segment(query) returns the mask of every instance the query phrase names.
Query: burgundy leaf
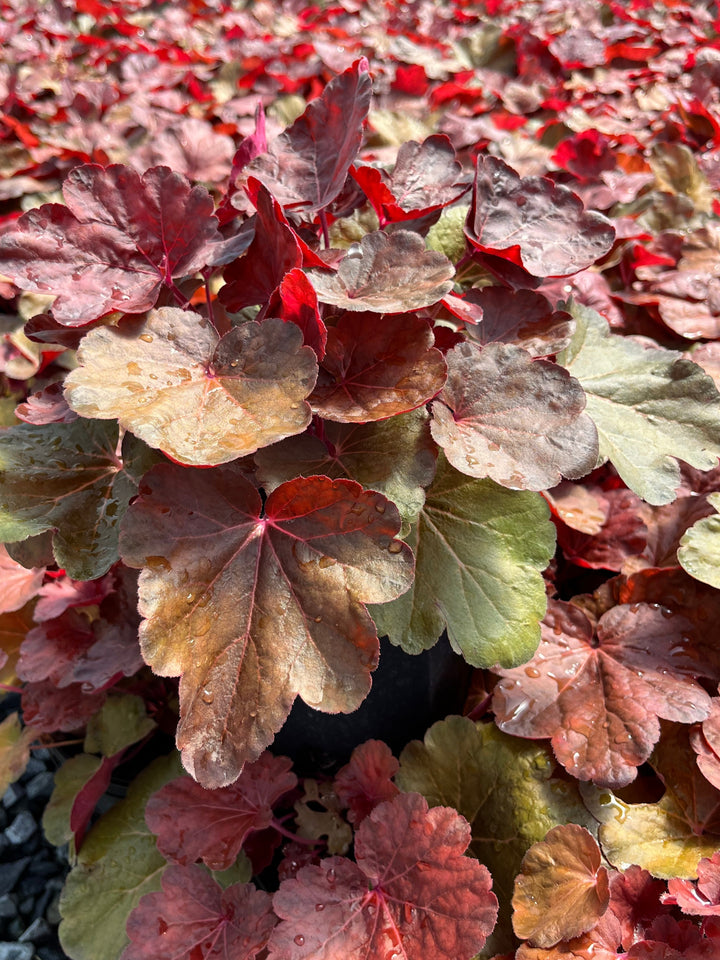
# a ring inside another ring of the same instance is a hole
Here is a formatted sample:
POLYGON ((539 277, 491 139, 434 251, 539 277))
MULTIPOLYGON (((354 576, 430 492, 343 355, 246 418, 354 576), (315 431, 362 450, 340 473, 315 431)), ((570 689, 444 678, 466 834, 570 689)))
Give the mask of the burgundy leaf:
POLYGON ((363 124, 369 109, 372 88, 368 61, 363 57, 329 83, 321 95, 309 103, 304 113, 285 131, 269 143, 267 151, 246 165, 242 173, 260 179, 284 208, 301 209, 303 215, 311 215, 327 206, 341 191, 349 169, 361 144, 363 124))
POLYGON ((470 841, 470 825, 451 807, 429 807, 419 794, 402 794, 376 807, 358 828, 355 843, 356 863, 340 857, 327 858, 318 865, 300 868, 296 879, 284 881, 273 899, 274 912, 282 918, 269 943, 269 960, 365 960, 393 955, 404 960, 421 957, 436 960, 470 960, 481 948, 496 922, 497 900, 491 890, 491 877, 485 866, 463 855, 470 841))
POLYGON ((585 211, 580 199, 566 187, 554 184, 549 178, 535 176, 522 178, 508 164, 496 157, 489 156, 478 159, 472 204, 465 230, 467 237, 476 248, 486 253, 505 257, 537 277, 566 276, 587 268, 609 252, 615 238, 615 231, 607 218, 598 213, 585 211))
POLYGON ((369 740, 355 748, 348 763, 339 770, 334 781, 335 792, 343 804, 348 808, 348 820, 358 826, 372 811, 381 802, 392 799, 399 791, 392 780, 399 767, 399 763, 385 743, 377 740, 369 740))
POLYGON ((24 685, 21 701, 24 722, 38 732, 74 731, 80 729, 100 708, 105 700, 105 692, 86 692, 78 682, 59 689, 48 681, 37 682, 24 685))
POLYGON ((151 168, 142 177, 131 168, 116 164, 105 168, 88 164, 72 170, 62 187, 67 206, 48 203, 25 214, 0 239, 3 270, 22 290, 57 295, 52 308, 54 319, 71 327, 85 324, 115 310, 138 313, 153 307, 163 285, 192 274, 214 261, 222 240, 210 195, 202 186, 191 187, 186 179, 163 166, 151 168))
POLYGON ((162 891, 144 895, 128 917, 127 932, 131 942, 120 956, 121 960, 253 960, 265 947, 276 919, 272 912, 270 895, 249 884, 234 884, 225 890, 199 866, 193 865, 183 867, 171 865, 162 874, 162 891))
POLYGON ((167 859, 175 863, 188 864, 201 859, 213 870, 225 870, 234 863, 248 834, 270 827, 273 817, 273 807, 282 795, 295 787, 298 778, 291 772, 291 761, 283 757, 275 757, 266 752, 254 763, 245 766, 239 778, 230 786, 208 791, 190 777, 182 777, 168 783, 150 798, 146 807, 145 816, 148 827, 157 837, 158 848, 167 859))
POLYGON ((711 916, 720 916, 720 852, 714 854, 712 858, 704 858, 700 860, 697 870, 698 876, 697 883, 687 880, 673 878, 668 881, 668 903, 676 903, 684 913, 692 915, 711 916))
POLYGON ((607 512, 602 528, 596 534, 586 534, 563 524, 558 524, 558 541, 567 560, 586 568, 620 571, 628 558, 642 554, 647 540, 647 529, 642 518, 643 503, 639 497, 624 487, 601 492, 607 512))
POLYGON ((575 322, 569 313, 552 308, 545 297, 531 290, 524 289, 515 291, 502 287, 487 287, 479 290, 471 289, 466 292, 464 301, 478 311, 476 325, 468 328, 467 333, 473 340, 483 345, 492 342, 514 343, 524 348, 534 357, 544 357, 557 353, 568 345, 575 328, 575 322))

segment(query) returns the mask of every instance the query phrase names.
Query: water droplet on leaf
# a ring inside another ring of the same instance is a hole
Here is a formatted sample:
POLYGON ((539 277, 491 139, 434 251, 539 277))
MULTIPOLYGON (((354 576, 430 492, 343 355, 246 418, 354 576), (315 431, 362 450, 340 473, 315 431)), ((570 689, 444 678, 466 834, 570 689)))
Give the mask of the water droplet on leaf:
POLYGON ((305 942, 305 939, 303 935, 299 934, 294 937, 294 943, 298 946, 303 946, 305 942))
POLYGON ((154 339, 152 335, 148 334, 141 334, 139 337, 140 340, 146 343, 152 343, 154 339))
POLYGON ((204 688, 202 691, 201 696, 202 701, 207 704, 211 704, 214 699, 214 695, 212 691, 208 688, 204 688))
POLYGON ((336 558, 328 556, 322 556, 319 561, 318 565, 322 569, 335 565, 337 562, 336 558))
POLYGON ((402 549, 402 545, 401 541, 396 540, 392 540, 389 544, 387 549, 389 553, 394 554, 399 554, 402 549))

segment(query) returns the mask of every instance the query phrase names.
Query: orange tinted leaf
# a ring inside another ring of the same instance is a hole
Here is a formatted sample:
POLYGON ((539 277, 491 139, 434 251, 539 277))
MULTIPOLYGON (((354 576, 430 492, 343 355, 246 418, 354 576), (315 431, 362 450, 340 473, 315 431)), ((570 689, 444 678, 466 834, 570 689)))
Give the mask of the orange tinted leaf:
POLYGON ((575 823, 551 828, 544 840, 533 845, 524 856, 520 872, 516 879, 513 900, 513 927, 517 935, 541 947, 550 947, 562 940, 570 939, 590 930, 607 909, 609 898, 608 877, 607 870, 601 866, 601 854, 597 842, 587 830, 575 823))
POLYGON ((317 384, 310 398, 314 408, 323 418, 336 421, 361 423, 385 419, 416 408, 435 396, 445 382, 447 368, 441 352, 433 347, 434 337, 429 323, 413 314, 373 318, 369 324, 367 315, 346 313, 328 331, 326 353, 320 367, 317 384))
POLYGON ((419 309, 435 303, 451 290, 454 267, 450 260, 441 253, 427 249, 422 237, 411 231, 399 230, 389 235, 379 231, 364 235, 359 244, 354 244, 340 263, 336 273, 313 269, 307 272, 320 301, 352 311, 373 311, 379 313, 399 313, 419 309))
POLYGON ((264 949, 276 919, 272 912, 270 895, 249 884, 235 884, 223 890, 219 883, 198 866, 171 866, 162 875, 162 891, 146 894, 128 916, 127 931, 131 941, 121 955, 121 960, 159 960, 171 957, 175 960, 252 960, 264 949))
POLYGON ((489 344, 482 349, 466 341, 447 353, 448 380, 433 408, 432 435, 454 467, 467 475, 478 478, 489 477, 506 487, 539 491, 557 484, 562 476, 579 478, 593 469, 597 461, 598 441, 596 427, 584 412, 585 396, 579 383, 557 364, 531 358, 525 349, 509 344, 489 344))
POLYGON ((27 569, 14 560, 10 558, 4 545, 0 543, 0 577, 2 584, 2 593, 0 597, 0 614, 19 609, 28 601, 38 594, 45 572, 45 568, 37 568, 27 569))
POLYGON ((79 367, 66 378, 66 395, 71 406, 84 417, 104 419, 117 418, 122 426, 179 462, 195 465, 221 464, 254 452, 260 447, 302 431, 310 421, 310 407, 304 401, 315 383, 317 367, 314 351, 303 345, 301 330, 274 317, 262 324, 250 322, 234 328, 220 340, 213 327, 196 313, 167 307, 149 312, 144 320, 118 328, 104 327, 91 331, 84 339, 78 352, 79 367))
POLYGON ((206 787, 221 787, 236 780, 245 762, 258 758, 282 725, 297 695, 324 712, 348 712, 356 708, 367 694, 378 654, 377 632, 364 604, 387 601, 406 591, 413 577, 411 549, 394 538, 401 523, 396 507, 384 497, 352 481, 310 477, 283 483, 270 494, 263 508, 257 491, 234 464, 208 471, 192 471, 164 464, 146 475, 123 532, 123 556, 130 566, 145 567, 140 577, 141 642, 145 659, 159 675, 182 675, 180 686, 181 718, 177 736, 186 769, 206 787))
POLYGON ((147 826, 157 837, 158 848, 167 859, 175 863, 189 864, 201 859, 211 870, 225 870, 235 862, 246 838, 250 833, 270 827, 273 816, 273 806, 280 797, 296 785, 297 777, 290 771, 291 761, 283 757, 275 757, 266 752, 254 763, 245 766, 240 776, 232 785, 215 790, 207 790, 189 777, 178 778, 165 785, 148 800, 145 815, 147 826))
POLYGON ((716 852, 711 858, 702 858, 697 867, 698 879, 697 884, 691 881, 678 878, 672 878, 668 881, 669 903, 676 903, 684 913, 692 915, 709 915, 720 916, 720 852, 716 852))

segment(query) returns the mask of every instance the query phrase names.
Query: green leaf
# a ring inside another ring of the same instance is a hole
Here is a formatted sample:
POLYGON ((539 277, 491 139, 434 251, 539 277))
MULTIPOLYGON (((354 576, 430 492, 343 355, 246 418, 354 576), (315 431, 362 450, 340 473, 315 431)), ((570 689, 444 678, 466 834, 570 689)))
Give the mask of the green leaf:
POLYGON ((21 424, 0 434, 0 542, 20 541, 54 529, 53 550, 56 561, 73 579, 86 580, 99 578, 116 562, 119 523, 131 498, 137 494, 138 480, 157 458, 144 444, 129 435, 123 439, 121 458, 117 456, 118 424, 95 422, 79 419, 73 422, 42 425, 21 424))
POLYGON ((42 825, 47 840, 58 847, 69 842, 73 836, 70 821, 73 805, 79 792, 99 769, 102 763, 101 758, 84 753, 67 759, 55 774, 55 784, 53 792, 43 814, 42 825))
POLYGON ((607 322, 592 309, 574 304, 568 308, 578 323, 571 345, 557 358, 581 384, 587 395, 586 411, 596 424, 600 440, 600 462, 611 461, 628 487, 652 505, 659 505, 673 501, 680 481, 678 458, 701 470, 714 468, 720 455, 720 396, 711 378, 696 364, 674 351, 648 348, 632 339, 611 334, 607 322))
POLYGON ((441 456, 437 473, 415 527, 407 541, 416 553, 416 577, 411 589, 397 600, 371 610, 380 631, 411 654, 431 648, 446 627, 452 645, 473 665, 487 667, 495 664, 516 665, 530 659, 540 640, 540 622, 546 610, 546 596, 542 572, 554 554, 555 534, 544 499, 538 493, 505 489, 489 479, 477 480, 455 471, 441 456))
POLYGON ((78 856, 78 863, 69 874, 60 901, 61 922, 59 932, 62 948, 72 960, 117 960, 128 941, 125 931, 127 917, 142 895, 160 889, 160 877, 167 863, 157 849, 155 839, 145 824, 144 811, 149 796, 170 780, 183 773, 178 753, 159 758, 138 776, 129 789, 126 797, 101 818, 90 831, 78 856))
POLYGON ((426 733, 424 742, 413 741, 403 750, 395 780, 402 791, 422 793, 431 806, 452 806, 470 822, 472 830, 471 853, 488 866, 501 907, 497 936, 493 936, 492 947, 497 951, 509 949, 510 941, 502 939, 502 930, 508 937, 510 930, 510 904, 515 879, 524 855, 531 845, 542 840, 551 828, 571 822, 582 825, 593 831, 595 822, 581 800, 576 783, 551 777, 557 763, 544 745, 504 734, 492 724, 474 723, 466 717, 452 716, 433 725, 426 733))
POLYGON ((157 725, 147 715, 144 701, 141 697, 129 694, 122 694, 108 698, 99 712, 93 715, 87 724, 84 748, 87 753, 99 753, 106 757, 111 757, 126 747, 142 739, 157 725))
POLYGON ((688 529, 681 539, 677 555, 680 564, 691 577, 720 589, 720 492, 707 495, 707 500, 719 513, 701 519, 688 529))

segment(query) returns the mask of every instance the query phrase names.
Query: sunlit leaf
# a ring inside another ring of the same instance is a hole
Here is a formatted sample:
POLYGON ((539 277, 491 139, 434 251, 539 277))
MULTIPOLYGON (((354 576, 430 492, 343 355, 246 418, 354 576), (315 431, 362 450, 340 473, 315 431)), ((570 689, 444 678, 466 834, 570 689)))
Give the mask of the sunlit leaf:
MULTIPOLYGON (((677 553, 678 563, 693 577, 716 588, 720 588, 720 514, 714 513, 713 515, 700 519, 682 536, 677 553)), ((720 493, 708 495, 707 500, 716 510, 720 511, 720 493)))

